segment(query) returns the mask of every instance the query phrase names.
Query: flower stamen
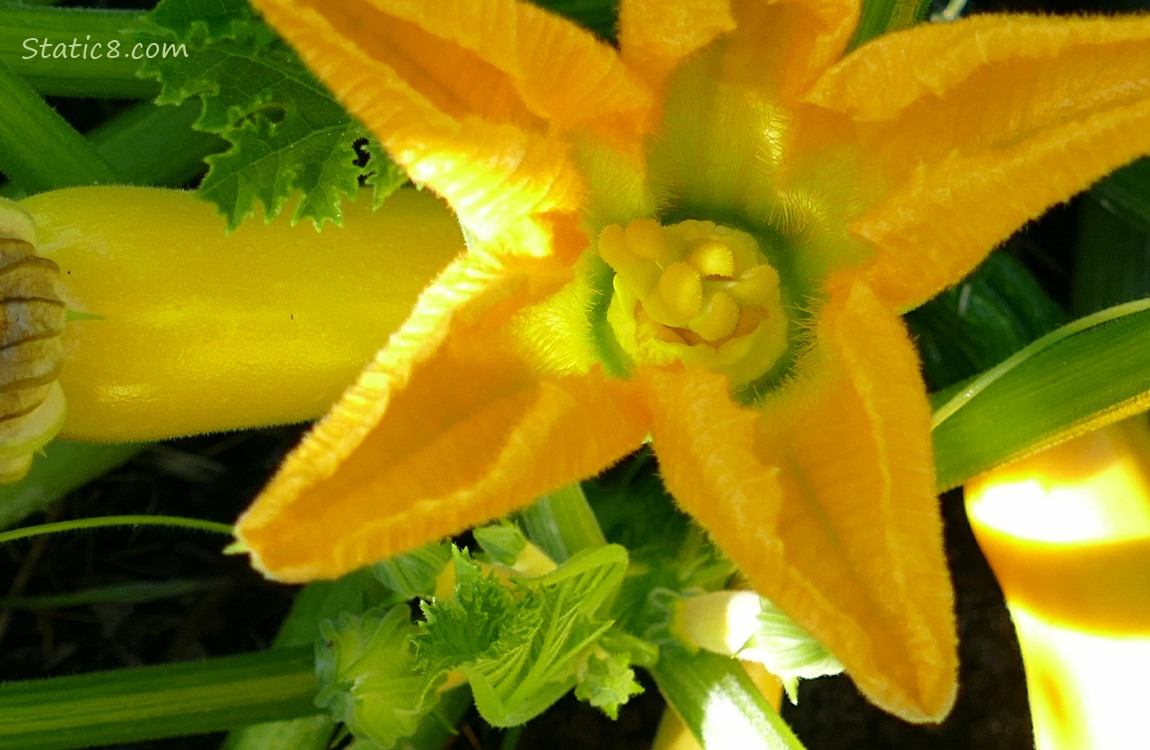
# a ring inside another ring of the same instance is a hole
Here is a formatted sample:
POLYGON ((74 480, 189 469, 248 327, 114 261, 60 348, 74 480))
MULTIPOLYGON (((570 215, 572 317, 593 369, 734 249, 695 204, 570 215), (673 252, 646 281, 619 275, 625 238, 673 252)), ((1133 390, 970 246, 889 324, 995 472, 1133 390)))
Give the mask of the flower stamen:
POLYGON ((680 360, 703 365, 727 374, 738 385, 765 374, 787 348, 787 317, 783 314, 779 277, 762 252, 756 239, 746 232, 708 221, 689 220, 665 227, 652 219, 636 219, 625 225, 609 225, 599 235, 597 246, 600 257, 615 271, 614 292, 607 318, 621 347, 638 363, 668 364, 680 360))

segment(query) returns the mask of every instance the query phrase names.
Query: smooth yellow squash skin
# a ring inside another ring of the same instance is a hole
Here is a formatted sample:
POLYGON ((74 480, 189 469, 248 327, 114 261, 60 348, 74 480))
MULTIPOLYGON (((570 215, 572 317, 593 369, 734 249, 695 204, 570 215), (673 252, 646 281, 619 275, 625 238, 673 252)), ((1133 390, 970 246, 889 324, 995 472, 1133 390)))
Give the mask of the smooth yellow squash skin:
POLYGON ((1037 750, 1139 750, 1150 747, 1150 730, 1145 721, 1144 675, 1150 671, 1150 424, 1143 415, 1083 436, 1019 462, 988 473, 967 486, 967 511, 976 535, 1002 586, 1022 648, 1037 750))
POLYGON ((230 236, 215 208, 187 192, 131 187, 89 187, 48 192, 23 201, 36 222, 40 254, 57 262, 63 277, 62 299, 73 316, 65 330, 65 365, 60 378, 69 406, 62 438, 98 441, 132 441, 301 421, 321 415, 336 400, 409 313, 423 287, 464 248, 457 222, 438 198, 411 190, 399 191, 375 214, 365 196, 345 207, 344 227, 317 231, 307 222, 292 227, 286 218, 267 224, 252 218, 230 236))

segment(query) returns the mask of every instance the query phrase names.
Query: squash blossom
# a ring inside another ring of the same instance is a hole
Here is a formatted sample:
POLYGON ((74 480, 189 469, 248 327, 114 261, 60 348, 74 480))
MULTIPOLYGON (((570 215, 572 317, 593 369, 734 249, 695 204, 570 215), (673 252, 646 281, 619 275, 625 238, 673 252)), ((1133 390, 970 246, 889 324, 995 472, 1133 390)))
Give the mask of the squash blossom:
POLYGON ((936 721, 948 712, 957 689, 953 599, 941 543, 926 398, 914 349, 898 316, 956 281, 1020 224, 1150 148, 1150 17, 1098 20, 987 16, 890 34, 843 55, 858 18, 858 0, 622 0, 617 49, 538 7, 512 0, 254 0, 263 13, 416 182, 446 198, 464 228, 470 247, 423 292, 411 315, 237 523, 238 538, 263 573, 286 582, 332 577, 519 508, 566 483, 593 475, 651 439, 666 487, 742 570, 753 587, 827 647, 871 701, 910 721, 936 721))

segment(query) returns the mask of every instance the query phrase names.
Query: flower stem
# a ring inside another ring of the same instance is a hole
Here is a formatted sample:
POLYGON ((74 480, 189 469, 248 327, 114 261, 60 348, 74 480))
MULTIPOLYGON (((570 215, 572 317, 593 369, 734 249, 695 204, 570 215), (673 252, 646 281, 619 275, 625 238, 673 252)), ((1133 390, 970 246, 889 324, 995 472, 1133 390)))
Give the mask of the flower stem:
POLYGON ((14 181, 31 193, 72 185, 116 182, 117 173, 83 137, 41 99, 31 87, 5 65, 0 62, 0 100, 3 104, 0 120, 0 153, 3 159, 0 168, 14 181))
POLYGON ((231 536, 232 528, 225 524, 210 521, 173 516, 155 515, 121 515, 78 519, 26 527, 0 533, 0 544, 47 534, 119 526, 139 526, 143 525, 172 527, 211 532, 231 536))
POLYGON ((141 13, 134 11, 114 11, 71 8, 31 7, 6 4, 0 7, 0 60, 28 82, 37 92, 47 95, 107 98, 152 98, 159 92, 157 82, 137 78, 136 73, 141 61, 132 57, 133 48, 143 29, 141 13))
POLYGON ((62 750, 212 732, 249 723, 296 717, 314 713, 313 699, 317 688, 311 647, 277 650, 201 661, 4 684, 0 688, 0 750, 62 750))
POLYGON ((579 550, 603 546, 607 541, 579 483, 575 482, 540 498, 520 514, 529 538, 557 563, 562 562, 579 550))
POLYGON ((670 647, 661 649, 658 663, 649 669, 660 691, 696 737, 703 748, 739 748, 743 750, 802 750, 803 746, 776 711, 771 707, 738 661, 702 651, 692 654, 682 649, 670 647))

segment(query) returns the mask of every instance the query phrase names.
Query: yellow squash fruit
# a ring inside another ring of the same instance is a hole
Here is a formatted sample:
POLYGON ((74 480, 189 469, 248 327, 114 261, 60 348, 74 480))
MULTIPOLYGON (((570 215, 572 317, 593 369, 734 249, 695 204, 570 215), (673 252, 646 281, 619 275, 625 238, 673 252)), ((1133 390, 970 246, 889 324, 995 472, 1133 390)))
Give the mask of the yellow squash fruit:
POLYGON ((214 207, 186 192, 134 187, 89 187, 54 191, 29 198, 22 203, 36 223, 40 254, 59 265, 62 279, 60 294, 70 315, 63 338, 64 365, 59 378, 69 405, 61 437, 97 441, 133 441, 300 421, 323 415, 405 318, 425 285, 464 248, 457 222, 442 203, 430 194, 401 189, 377 212, 371 212, 367 196, 345 206, 343 228, 328 226, 318 233, 308 222, 292 227, 285 217, 267 224, 254 218, 229 235, 214 207))

